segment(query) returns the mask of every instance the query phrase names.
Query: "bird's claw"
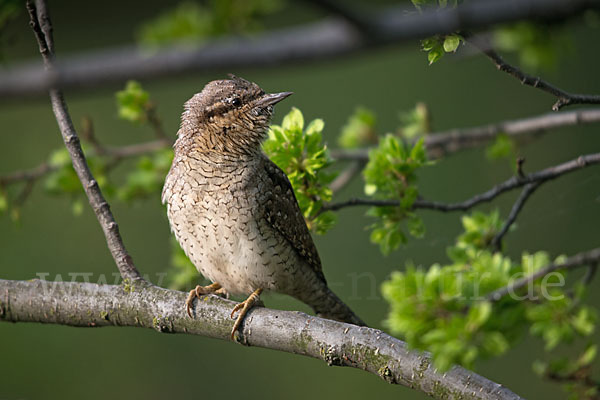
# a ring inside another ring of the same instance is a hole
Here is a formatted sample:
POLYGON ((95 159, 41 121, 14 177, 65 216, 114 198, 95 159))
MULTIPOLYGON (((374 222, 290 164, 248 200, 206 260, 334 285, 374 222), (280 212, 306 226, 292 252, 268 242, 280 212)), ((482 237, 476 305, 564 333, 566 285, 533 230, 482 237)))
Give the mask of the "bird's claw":
POLYGON ((227 294, 227 292, 223 289, 219 283, 214 283, 207 286, 203 286, 197 285, 195 289, 192 289, 189 293, 185 303, 187 312, 190 318, 193 318, 191 311, 193 306, 193 302, 196 297, 199 298, 203 295, 216 293, 220 294, 227 294))
POLYGON ((235 334, 242 322, 244 318, 247 313, 256 303, 260 301, 259 297, 263 289, 257 289, 244 301, 235 305, 230 315, 230 318, 234 318, 235 313, 240 310, 240 312, 233 326, 231 333, 231 339, 235 342, 235 334))

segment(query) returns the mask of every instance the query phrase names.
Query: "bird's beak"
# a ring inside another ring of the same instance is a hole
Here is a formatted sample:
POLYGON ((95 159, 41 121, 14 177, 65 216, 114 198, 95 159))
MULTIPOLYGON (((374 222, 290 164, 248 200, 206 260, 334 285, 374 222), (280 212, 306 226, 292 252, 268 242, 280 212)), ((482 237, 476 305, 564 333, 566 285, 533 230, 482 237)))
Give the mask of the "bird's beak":
POLYGON ((265 107, 271 105, 273 105, 281 101, 289 96, 293 94, 293 92, 281 92, 279 93, 265 94, 262 98, 258 100, 257 105, 260 106, 265 107))

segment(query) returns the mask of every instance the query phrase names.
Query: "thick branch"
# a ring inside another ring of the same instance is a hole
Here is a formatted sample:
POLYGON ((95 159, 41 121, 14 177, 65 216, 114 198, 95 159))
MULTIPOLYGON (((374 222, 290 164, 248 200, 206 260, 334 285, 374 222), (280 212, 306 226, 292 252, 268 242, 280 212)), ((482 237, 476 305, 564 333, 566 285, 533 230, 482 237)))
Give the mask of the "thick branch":
POLYGON ((237 68, 244 66, 262 66, 333 57, 359 50, 374 48, 378 45, 415 39, 462 30, 489 29, 492 25, 526 19, 549 20, 576 15, 587 9, 600 7, 598 0, 487 0, 466 3, 455 9, 408 14, 404 8, 390 8, 368 22, 370 34, 362 34, 344 19, 329 20, 269 33, 249 39, 229 38, 217 39, 195 50, 170 47, 150 55, 135 47, 130 47, 98 52, 73 58, 61 64, 54 70, 42 70, 36 65, 19 65, 0 73, 0 98, 28 94, 40 93, 54 86, 67 87, 88 87, 127 80, 170 75, 187 71, 217 70, 237 68))
POLYGON ((577 255, 570 257, 562 263, 554 263, 540 269, 532 274, 517 280, 505 287, 496 290, 490 293, 485 298, 490 301, 496 301, 509 294, 513 294, 518 290, 530 284, 536 280, 552 272, 559 270, 576 268, 587 265, 597 265, 600 261, 600 247, 586 252, 577 254, 577 255))
MULTIPOLYGON (((74 169, 82 184, 90 204, 93 209, 104 232, 108 247, 123 278, 134 279, 141 279, 140 275, 136 268, 123 243, 119 231, 118 226, 100 189, 90 170, 71 119, 61 90, 52 87, 49 92, 53 110, 61 132, 63 140, 72 160, 74 169)), ((51 25, 44 0, 36 0, 35 7, 31 1, 27 1, 27 7, 30 17, 30 23, 34 31, 46 69, 50 71, 54 71, 54 58, 52 32, 51 25)))
MULTIPOLYGON (((429 158, 440 158, 446 155, 462 150, 478 146, 494 139, 500 134, 505 134, 514 139, 519 139, 540 134, 555 128, 600 122, 600 109, 586 109, 559 113, 549 113, 531 117, 507 121, 469 128, 455 129, 428 134, 425 138, 425 146, 429 158)), ((336 149, 331 151, 331 157, 340 160, 357 160, 368 161, 368 149, 346 150, 336 149)))
MULTIPOLYGON (((413 209, 428 209, 446 212, 455 211, 465 211, 481 203, 491 201, 502 193, 530 184, 540 184, 577 170, 600 163, 600 153, 596 153, 588 155, 581 156, 576 159, 533 173, 522 176, 515 176, 495 186, 486 192, 478 194, 462 202, 456 203, 446 203, 429 201, 421 199, 416 200, 413 205, 413 209)), ((400 201, 394 200, 356 199, 351 199, 347 201, 325 205, 322 209, 323 211, 332 210, 338 210, 352 206, 398 206, 400 201)))
MULTIPOLYGON (((521 399, 506 388, 470 371, 457 366, 445 373, 436 372, 427 354, 407 350, 404 343, 378 330, 317 318, 298 312, 290 312, 254 307, 245 319, 241 331, 241 340, 245 345, 263 347, 308 356, 325 361, 330 365, 355 367, 376 374, 388 382, 412 387, 436 398, 453 399, 465 398, 482 399, 521 399)), ((0 320, 16 322, 37 322, 76 326, 130 326, 150 328, 167 333, 184 333, 229 340, 232 322, 229 316, 234 303, 214 296, 195 302, 194 319, 188 317, 183 306, 186 294, 156 287, 142 281, 133 285, 117 286, 86 283, 0 280, 0 320)))

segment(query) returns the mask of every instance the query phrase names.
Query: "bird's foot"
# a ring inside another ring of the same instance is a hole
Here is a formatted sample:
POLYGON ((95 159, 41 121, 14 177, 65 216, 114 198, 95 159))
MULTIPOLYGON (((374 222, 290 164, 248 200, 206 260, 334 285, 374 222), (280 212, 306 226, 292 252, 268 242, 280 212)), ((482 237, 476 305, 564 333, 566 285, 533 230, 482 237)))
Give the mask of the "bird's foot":
POLYGON ((210 294, 216 294, 223 295, 227 296, 227 292, 223 289, 219 283, 214 283, 207 286, 203 286, 197 285, 196 288, 190 291, 185 303, 187 312, 190 317, 192 317, 191 310, 193 303, 193 301, 196 297, 199 298, 203 295, 210 294))
POLYGON ((260 301, 259 297, 263 290, 264 289, 256 289, 246 300, 240 303, 235 306, 231 313, 231 318, 234 318, 234 314, 238 311, 240 311, 238 316, 233 326, 231 333, 231 339, 234 340, 236 332, 240 326, 243 319, 250 309, 254 306, 260 301))

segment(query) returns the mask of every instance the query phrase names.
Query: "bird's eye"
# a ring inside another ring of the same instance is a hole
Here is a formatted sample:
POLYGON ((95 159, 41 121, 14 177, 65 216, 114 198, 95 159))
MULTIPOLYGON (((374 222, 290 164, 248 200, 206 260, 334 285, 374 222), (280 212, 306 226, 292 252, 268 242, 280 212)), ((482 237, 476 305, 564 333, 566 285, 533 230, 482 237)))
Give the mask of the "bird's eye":
POLYGON ((231 99, 231 104, 236 107, 239 107, 241 105, 241 101, 240 98, 236 98, 238 97, 231 99))

